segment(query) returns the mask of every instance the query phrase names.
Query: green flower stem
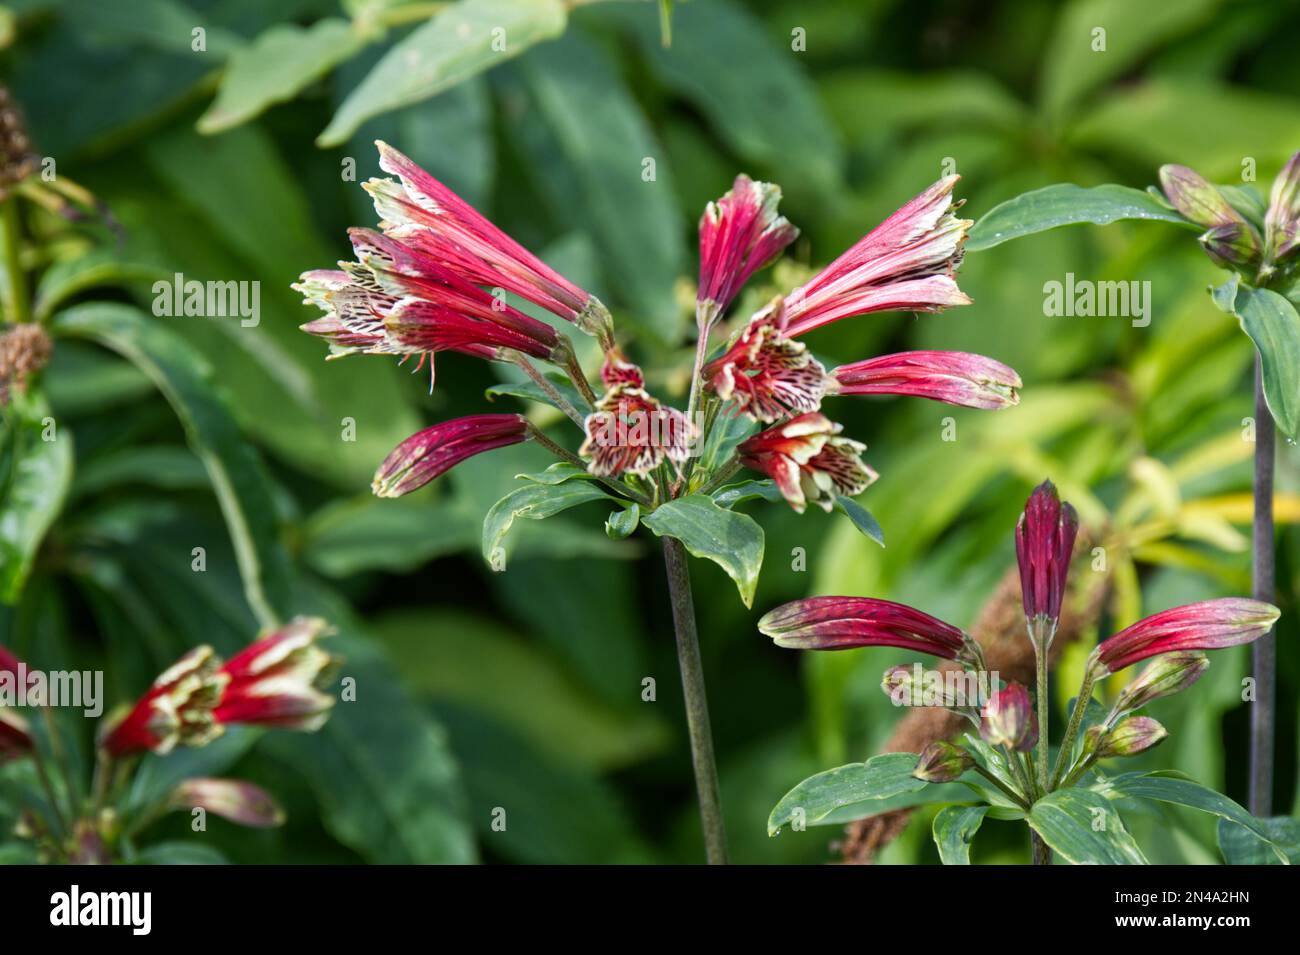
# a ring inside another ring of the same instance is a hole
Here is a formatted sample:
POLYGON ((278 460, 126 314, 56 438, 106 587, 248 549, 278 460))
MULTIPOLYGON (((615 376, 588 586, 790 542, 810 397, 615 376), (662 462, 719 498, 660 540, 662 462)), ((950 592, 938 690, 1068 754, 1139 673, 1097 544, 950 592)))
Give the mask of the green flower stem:
MULTIPOLYGON (((539 428, 529 422, 528 431, 530 438, 561 459, 586 471, 587 464, 580 457, 553 441, 539 428)), ((649 506, 653 503, 648 496, 621 482, 599 475, 592 476, 613 491, 642 505, 649 506)))
POLYGON ((585 419, 577 410, 533 364, 524 355, 516 353, 511 356, 513 363, 523 370, 526 375, 585 433, 585 419))
POLYGON ((707 861, 710 865, 728 864, 725 828, 721 807, 717 773, 686 552, 680 541, 670 537, 663 537, 663 548, 673 616, 697 792, 700 806, 707 861))
MULTIPOLYGON (((1264 398, 1261 359, 1255 354, 1255 437, 1253 495, 1254 501, 1252 536, 1252 594, 1255 600, 1275 603, 1275 552, 1273 493, 1275 456, 1275 425, 1264 398)), ((1252 648, 1252 670, 1255 681, 1255 700, 1251 710, 1251 726, 1249 796, 1248 802, 1251 813, 1259 817, 1271 816, 1275 728, 1276 662, 1275 633, 1271 632, 1255 642, 1252 648)))
POLYGON ((15 324, 31 321, 30 304, 27 297, 26 280, 21 263, 21 232, 16 199, 12 196, 0 203, 0 243, 5 273, 3 290, 4 296, 2 305, 5 321, 15 324))
POLYGON ((742 466, 738 458, 733 456, 696 492, 705 495, 709 494, 716 490, 740 470, 742 466))
POLYGON ((594 408, 597 400, 571 346, 565 361, 565 369, 571 381, 578 390, 589 408, 594 408))
POLYGON ((1023 795, 1017 793, 982 766, 976 764, 973 768, 975 772, 994 785, 1018 806, 1026 811, 1030 809, 1030 804, 1023 795))
POLYGON ((1084 713, 1090 700, 1096 677, 1090 666, 1086 672, 1065 732, 1053 771, 1049 791, 1053 791, 1058 787, 1069 758, 1072 753, 1076 736, 1081 725, 1084 713))

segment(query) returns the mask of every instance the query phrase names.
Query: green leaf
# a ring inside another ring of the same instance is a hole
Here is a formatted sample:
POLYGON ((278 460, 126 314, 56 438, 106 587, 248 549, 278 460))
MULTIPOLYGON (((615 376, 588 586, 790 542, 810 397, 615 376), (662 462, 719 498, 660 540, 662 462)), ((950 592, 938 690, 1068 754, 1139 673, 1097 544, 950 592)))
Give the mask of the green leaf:
POLYGON ((630 536, 636 529, 639 523, 640 515, 640 509, 638 504, 634 502, 623 510, 612 512, 605 522, 606 533, 612 540, 621 540, 630 536))
POLYGON ((41 543, 60 511, 72 480, 73 464, 72 436, 65 425, 53 422, 53 440, 47 440, 44 420, 50 413, 44 398, 34 396, 14 400, 4 412, 4 430, 0 432, 0 532, 0 603, 13 604, 19 599, 41 543))
POLYGON ((669 737, 656 709, 641 702, 638 678, 628 683, 617 703, 597 694, 556 653, 535 639, 527 639, 483 615, 425 608, 416 611, 385 614, 374 621, 373 629, 393 658, 402 661, 401 677, 413 693, 436 702, 450 701, 488 713, 512 727, 536 748, 561 764, 601 771, 626 767, 662 750, 669 737))
POLYGON ((643 523, 659 537, 668 536, 679 540, 692 555, 714 561, 735 581, 745 607, 751 607, 763 558, 764 536, 762 528, 746 515, 720 507, 709 497, 696 494, 668 501, 643 518, 643 523))
POLYGON ((873 515, 864 507, 852 499, 838 495, 835 499, 835 506, 849 517, 852 522, 863 534, 883 547, 885 546, 883 531, 873 515))
POLYGON ((970 846, 990 807, 986 806, 947 806, 939 811, 933 820, 932 833, 943 864, 948 865, 970 865, 970 846))
POLYGON ((1295 437, 1300 423, 1300 315, 1293 304, 1281 295, 1268 289, 1255 289, 1240 283, 1239 276, 1235 275, 1213 291, 1213 299, 1221 309, 1237 317, 1243 329, 1255 344, 1261 360, 1265 400, 1279 428, 1286 436, 1295 437))
POLYGON ((217 849, 205 843, 177 841, 170 841, 153 845, 141 851, 135 859, 135 864, 150 865, 222 865, 229 864, 229 860, 217 849))
POLYGON ((1159 221, 1197 228, 1145 191, 1114 184, 1086 188, 1065 182, 1033 190, 999 204, 979 219, 970 231, 966 251, 979 251, 1028 235, 1067 225, 1086 223, 1105 225, 1124 219, 1159 221))
MULTIPOLYGON (((1271 842, 1272 832, 1263 820, 1256 818, 1233 800, 1174 771, 1158 771, 1149 773, 1134 772, 1112 777, 1094 785, 1091 789, 1111 799, 1126 797, 1149 799, 1183 806, 1216 815, 1248 830, 1261 839, 1271 842)), ((1280 859, 1285 857, 1281 846, 1274 849, 1280 859)))
POLYGON ((390 864, 471 864, 477 857, 457 764, 450 750, 444 729, 404 689, 395 670, 337 596, 302 579, 296 597, 302 610, 328 619, 337 629, 327 646, 345 659, 339 676, 354 679, 356 699, 339 699, 324 727, 313 733, 270 732, 259 744, 259 752, 276 758, 302 777, 316 794, 323 824, 334 837, 370 862, 390 864))
POLYGON ((586 470, 566 461, 560 461, 552 464, 543 471, 537 472, 519 473, 514 477, 537 484, 552 486, 558 485, 571 480, 597 480, 596 476, 586 470))
POLYGON ((521 52, 533 45, 563 33, 567 20, 565 4, 557 0, 465 0, 451 5, 395 44, 343 103, 316 142, 323 148, 342 144, 366 119, 422 101, 521 52))
POLYGON ((254 446, 249 443, 236 422, 206 360, 166 326, 125 305, 101 303, 76 306, 56 316, 52 327, 58 336, 90 339, 130 360, 148 376, 165 397, 184 428, 189 445, 205 466, 229 531, 249 605, 263 625, 270 625, 291 609, 288 560, 278 539, 278 522, 269 477, 254 446))
POLYGON ((815 825, 823 823, 833 814, 842 821, 846 812, 854 812, 857 819, 881 811, 884 801, 899 796, 923 791, 929 784, 911 775, 917 766, 917 755, 910 753, 889 753, 875 756, 863 763, 853 763, 819 773, 804 780, 787 793, 774 807, 768 819, 768 834, 775 837, 786 824, 815 825))
POLYGON ((44 320, 71 297, 88 289, 103 286, 126 286, 136 283, 152 283, 158 280, 171 278, 170 274, 157 264, 124 261, 120 252, 114 249, 96 249, 75 258, 57 262, 44 272, 37 287, 34 302, 34 314, 38 320, 44 320))
POLYGON ((593 236, 608 287, 618 291, 617 301, 630 307, 627 317, 666 343, 674 343, 683 328, 685 316, 672 291, 685 263, 684 227, 675 198, 675 185, 664 150, 655 140, 648 119, 601 48, 571 33, 559 41, 531 50, 510 72, 510 91, 530 107, 506 128, 519 139, 523 154, 533 157, 524 170, 535 176, 537 190, 563 225, 593 236), (647 178, 647 160, 654 161, 653 178, 647 178))
POLYGON ((1191 30, 1208 19, 1219 5, 1219 0, 1181 0, 1177 3, 1146 5, 1126 0, 1076 0, 1064 6, 1043 56, 1041 100, 1047 112, 1054 115, 1062 113, 1084 96, 1108 80, 1119 77, 1132 68, 1149 51, 1191 30), (1095 49, 1094 29, 1105 30, 1104 49, 1095 49))
POLYGON ((382 500, 366 494, 329 503, 310 517, 303 529, 302 556, 311 567, 328 577, 345 578, 364 571, 381 570, 393 573, 410 572, 438 557, 473 548, 478 539, 479 521, 446 499, 428 500, 424 495, 382 500))
POLYGON ((746 481, 724 486, 712 492, 711 496, 716 504, 722 507, 729 508, 746 501, 754 499, 761 499, 771 502, 782 500, 779 490, 771 479, 746 481))
POLYGON ((576 481, 557 485, 531 484, 513 491, 495 503, 484 518, 482 536, 482 554, 492 568, 499 572, 505 570, 506 552, 503 547, 503 541, 516 519, 542 520, 575 506, 592 501, 611 498, 599 485, 586 481, 576 481))
POLYGON ((325 18, 306 28, 289 23, 275 25, 251 43, 233 52, 227 64, 216 99, 198 121, 197 129, 204 134, 216 133, 253 119, 273 104, 288 101, 304 88, 359 51, 366 43, 353 25, 340 18, 325 18))
MULTIPOLYGON (((534 381, 526 380, 515 382, 507 382, 491 386, 485 389, 485 396, 490 400, 505 395, 532 401, 558 408, 550 397, 534 381)), ((579 392, 565 379, 550 374, 547 380, 576 408, 583 408, 586 404, 579 392)))
POLYGON ((1217 827, 1217 842, 1225 862, 1230 865, 1253 865, 1300 864, 1300 819, 1289 817, 1256 818, 1256 822, 1269 834, 1267 839, 1262 838, 1254 832, 1225 818, 1220 818, 1217 827), (1282 849, 1285 859, 1279 858, 1278 849, 1282 849))
POLYGON ((1073 864, 1146 864, 1145 859, 1118 815, 1104 796, 1086 789, 1066 788, 1048 794, 1033 805, 1027 818, 1028 823, 1054 851, 1073 864))
POLYGON ((202 464, 188 448, 168 445, 145 445, 128 447, 94 457, 82 464, 76 473, 71 494, 75 498, 84 498, 112 488, 124 486, 146 486, 172 490, 190 490, 206 488, 208 484, 207 473, 202 464))
MULTIPOLYGON (((677 29, 672 47, 662 44, 653 20, 632 6, 619 11, 660 81, 703 113, 710 125, 740 157, 760 164, 788 187, 805 182, 824 194, 840 184, 844 150, 814 86, 799 64, 800 56, 785 46, 774 43, 764 23, 741 4, 725 0, 712 0, 708 3, 685 4, 677 14, 677 29)), ((718 196, 730 183, 717 182, 718 196)))

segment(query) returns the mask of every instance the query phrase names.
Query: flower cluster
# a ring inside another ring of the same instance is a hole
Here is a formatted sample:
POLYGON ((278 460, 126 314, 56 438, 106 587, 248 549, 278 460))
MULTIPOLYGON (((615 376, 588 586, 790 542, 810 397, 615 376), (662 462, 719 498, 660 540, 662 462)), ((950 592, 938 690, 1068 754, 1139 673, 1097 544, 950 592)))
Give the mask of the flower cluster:
POLYGON ((334 699, 322 691, 332 676, 337 659, 316 644, 329 631, 323 620, 301 617, 258 640, 223 663, 209 646, 193 649, 159 676, 137 702, 101 736, 100 747, 115 759, 148 751, 163 756, 178 745, 201 746, 220 736, 227 725, 240 724, 309 731, 317 729, 327 720, 334 699))
POLYGON ((381 220, 379 230, 351 229, 355 261, 303 274, 296 288, 325 315, 302 327, 328 341, 333 356, 359 353, 416 356, 421 363, 443 350, 519 365, 546 399, 581 426, 583 440, 575 457, 518 415, 476 415, 428 428, 402 443, 380 467, 373 484, 376 494, 393 497, 413 491, 468 456, 529 438, 582 467, 631 500, 652 504, 700 489, 712 474, 692 475, 688 461, 719 420, 742 414, 767 428, 736 446, 728 468, 746 466, 770 477, 793 508, 802 511, 810 500, 828 511, 838 496, 859 494, 876 476, 860 459, 865 446, 840 435, 841 427, 821 414, 822 399, 834 395, 913 395, 974 408, 995 409, 1017 404, 1020 379, 1013 369, 985 357, 957 352, 919 351, 868 359, 828 370, 799 339, 806 332, 852 315, 888 310, 933 311, 970 302, 954 280, 970 220, 958 218, 952 193, 958 177, 945 177, 911 200, 804 285, 777 297, 736 329, 721 352, 708 361, 710 332, 723 320, 747 280, 782 253, 799 231, 779 213, 780 188, 739 175, 727 193, 707 206, 699 224, 700 264, 696 309, 699 341, 687 412, 669 407, 649 392, 642 370, 627 360, 615 342, 610 314, 597 299, 555 272, 404 155, 380 142, 380 167, 394 177, 366 183, 381 220), (566 336, 511 306, 508 296, 531 303, 595 337, 603 354, 599 395, 592 389, 566 336), (567 389, 532 363, 547 363, 574 387, 567 389))
MULTIPOLYGON (((1269 604, 1240 597, 1198 602, 1148 616, 1101 642, 1092 652, 1057 764, 1048 784, 1035 784, 1020 762, 1034 767, 1031 751, 1038 745, 1042 779, 1046 779, 1046 724, 1035 715, 1031 690, 1014 682, 991 694, 980 715, 937 701, 972 717, 984 742, 1006 754, 999 766, 986 765, 957 745, 946 742, 921 754, 916 775, 928 781, 946 781, 974 766, 994 775, 1000 768, 1008 777, 997 781, 1027 805, 1060 782, 1074 780, 1098 759, 1131 755, 1152 747, 1166 736, 1163 727, 1150 717, 1129 715, 1153 701, 1189 688, 1209 665, 1203 652, 1248 643, 1269 633, 1280 612, 1269 604), (1154 662, 1118 696, 1107 718, 1087 730, 1077 761, 1072 750, 1095 681, 1153 657, 1154 662)), ((950 660, 970 670, 983 669, 983 657, 978 643, 958 628, 911 607, 875 598, 822 596, 787 603, 765 614, 757 626, 779 646, 798 649, 833 650, 888 645, 950 660)), ((1073 507, 1061 501, 1049 480, 1032 492, 1016 527, 1015 540, 1028 633, 1045 666, 1045 650, 1060 617, 1078 524, 1073 507)), ((909 678, 903 666, 887 670, 881 686, 892 695, 909 678)), ((1046 682, 1041 680, 1036 693, 1047 693, 1046 682)), ((1047 713, 1041 696, 1038 713, 1047 713)))
POLYGON ((1160 168, 1159 177, 1166 198, 1183 217, 1206 230, 1198 239, 1206 253, 1220 267, 1240 272, 1250 283, 1263 287, 1293 276, 1300 247, 1300 152, 1296 152, 1273 181, 1268 205, 1262 221, 1252 221, 1240 204, 1234 205, 1229 195, 1186 166, 1170 164, 1160 168))

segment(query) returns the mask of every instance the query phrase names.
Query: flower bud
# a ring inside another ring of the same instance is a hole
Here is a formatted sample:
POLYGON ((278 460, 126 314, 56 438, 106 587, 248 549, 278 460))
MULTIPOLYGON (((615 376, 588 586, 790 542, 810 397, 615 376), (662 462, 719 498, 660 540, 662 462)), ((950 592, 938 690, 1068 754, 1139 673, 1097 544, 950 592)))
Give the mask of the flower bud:
POLYGON ((1143 716, 1131 716, 1122 720, 1108 731, 1104 724, 1091 727, 1085 735, 1084 753, 1095 751, 1097 759, 1134 756, 1162 742, 1168 735, 1167 730, 1156 720, 1143 716))
POLYGON ((267 828, 282 825, 285 819, 284 811, 269 794, 256 785, 238 780, 214 778, 191 778, 182 782, 171 792, 167 804, 170 809, 186 809, 201 808, 243 826, 258 828, 267 828))
POLYGON ((956 779, 976 764, 971 754, 963 748, 950 742, 940 740, 929 743, 922 751, 912 775, 916 778, 931 783, 946 783, 956 779))
POLYGON ((1192 222, 1207 228, 1212 228, 1232 222, 1245 223, 1241 216, 1229 203, 1220 191, 1197 172, 1185 166, 1171 164, 1160 167, 1159 177, 1166 197, 1179 213, 1192 222))
POLYGON ((1243 598, 1221 598, 1170 609, 1143 619, 1099 644, 1091 656, 1090 666, 1095 677, 1117 672, 1142 660, 1176 651, 1220 649, 1251 642, 1269 633, 1281 612, 1271 604, 1243 598))
POLYGON ((1300 152, 1296 152, 1290 159, 1273 183, 1270 195, 1270 203, 1265 216, 1265 236, 1269 261, 1275 263, 1289 257, 1300 244, 1300 166, 1300 152))
POLYGON ((781 647, 795 649, 834 650, 871 646, 888 646, 926 653, 946 659, 958 659, 971 641, 960 629, 909 606, 872 598, 821 596, 790 602, 767 612, 758 623, 758 629, 781 647))
POLYGON ((1059 615, 1078 526, 1077 514, 1071 505, 1061 502, 1054 486, 1050 480, 1037 487, 1028 500, 1016 528, 1016 548, 1021 584, 1024 613, 1028 619, 1051 622, 1045 632, 1052 633, 1059 615))
POLYGON ((1011 683, 991 696, 984 710, 984 717, 981 723, 981 735, 985 741, 995 746, 1004 746, 1022 752, 1031 750, 1038 740, 1038 728, 1030 694, 1026 687, 1017 683, 1011 683))
POLYGON ((1259 236, 1255 229, 1246 223, 1231 222, 1212 228, 1200 236, 1198 240, 1209 257, 1220 267, 1230 269, 1244 269, 1258 261, 1262 251, 1262 244, 1259 236))
POLYGON ((1143 671, 1141 675, 1122 690, 1117 699, 1112 710, 1112 718, 1142 707, 1158 699, 1176 694, 1190 687, 1203 675, 1209 664, 1209 660, 1205 653, 1198 651, 1185 651, 1165 654, 1157 657, 1143 671))

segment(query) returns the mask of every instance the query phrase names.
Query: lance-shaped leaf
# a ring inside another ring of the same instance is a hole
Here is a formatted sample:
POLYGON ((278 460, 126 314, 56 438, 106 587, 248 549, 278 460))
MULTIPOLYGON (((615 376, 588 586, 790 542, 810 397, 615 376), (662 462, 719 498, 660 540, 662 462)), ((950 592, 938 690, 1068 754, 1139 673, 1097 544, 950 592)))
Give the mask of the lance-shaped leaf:
POLYGON ((768 819, 768 834, 775 837, 786 824, 815 825, 822 823, 834 812, 838 818, 844 818, 844 809, 858 812, 858 817, 871 815, 885 809, 884 800, 924 790, 929 784, 913 776, 917 755, 908 753, 890 753, 875 756, 863 763, 855 763, 822 772, 803 780, 782 798, 773 809, 768 819))
POLYGON ((253 119, 273 104, 290 100, 304 88, 359 51, 366 43, 361 31, 342 18, 325 18, 308 27, 287 23, 274 26, 248 45, 235 50, 228 61, 216 99, 198 121, 198 131, 207 134, 216 133, 253 119))
POLYGON ((711 498, 696 494, 668 501, 641 519, 656 535, 677 538, 693 556, 713 560, 735 581, 746 608, 752 605, 764 551, 764 534, 762 528, 746 515, 719 507, 711 498))
POLYGON ((1300 863, 1300 819, 1289 817, 1256 818, 1269 834, 1269 840, 1265 840, 1252 831, 1221 817, 1217 827, 1217 841, 1225 863, 1232 865, 1260 865, 1295 864, 1300 863), (1286 857, 1280 858, 1278 853, 1280 848, 1286 857))
POLYGON ((188 443, 204 465, 229 530, 249 606, 265 627, 275 623, 279 612, 287 612, 291 603, 288 559, 278 539, 278 521, 269 478, 255 447, 246 439, 215 382, 212 366, 182 338, 136 309, 124 305, 97 303, 73 307, 55 317, 52 329, 59 335, 89 339, 122 355, 144 372, 164 395, 185 430, 188 443))
POLYGON ((599 485, 589 481, 570 481, 562 484, 531 484, 517 489, 496 502, 484 518, 482 538, 482 550, 484 557, 495 571, 505 570, 506 553, 503 543, 515 520, 521 518, 541 520, 583 503, 603 499, 612 499, 599 485))
POLYGON ((1110 799, 1128 797, 1149 799, 1184 806, 1216 815, 1240 826, 1272 846, 1278 858, 1287 863, 1286 845, 1274 845, 1275 834, 1265 820, 1257 818, 1230 798, 1199 784, 1177 771, 1157 771, 1149 773, 1126 773, 1103 781, 1090 788, 1110 799))
POLYGON ((73 462, 72 436, 69 430, 54 422, 47 428, 48 407, 43 399, 34 397, 15 400, 7 410, 0 435, 0 602, 13 603, 18 600, 42 540, 61 509, 71 481, 73 462))
POLYGON ((1029 824, 1054 851, 1072 864, 1146 864, 1146 860, 1107 799, 1100 794, 1086 789, 1066 788, 1051 793, 1036 802, 1026 818, 1029 824))
POLYGON ((560 0, 466 0, 450 5, 393 46, 345 100, 316 143, 325 148, 343 143, 359 126, 371 117, 422 101, 539 43, 563 33, 567 20, 566 5, 560 0))
POLYGON ((1295 437, 1300 423, 1300 317, 1290 300, 1269 289, 1254 289, 1240 284, 1239 277, 1235 275, 1212 292, 1215 304, 1224 311, 1237 317, 1243 329, 1255 344, 1262 365, 1264 394, 1268 406, 1279 428, 1288 436, 1295 437))
POLYGON ((932 828, 932 834, 942 862, 946 865, 970 865, 970 845, 990 808, 986 806, 954 806, 944 807, 935 817, 932 828))
POLYGON ((1105 225, 1124 219, 1158 221, 1177 224, 1192 229, 1199 229, 1160 200, 1145 191, 1114 184, 1107 184, 1089 188, 1067 183, 1053 185, 1028 192, 999 204, 979 219, 971 229, 965 247, 966 251, 980 251, 1014 239, 1062 226, 1085 223, 1105 225))

